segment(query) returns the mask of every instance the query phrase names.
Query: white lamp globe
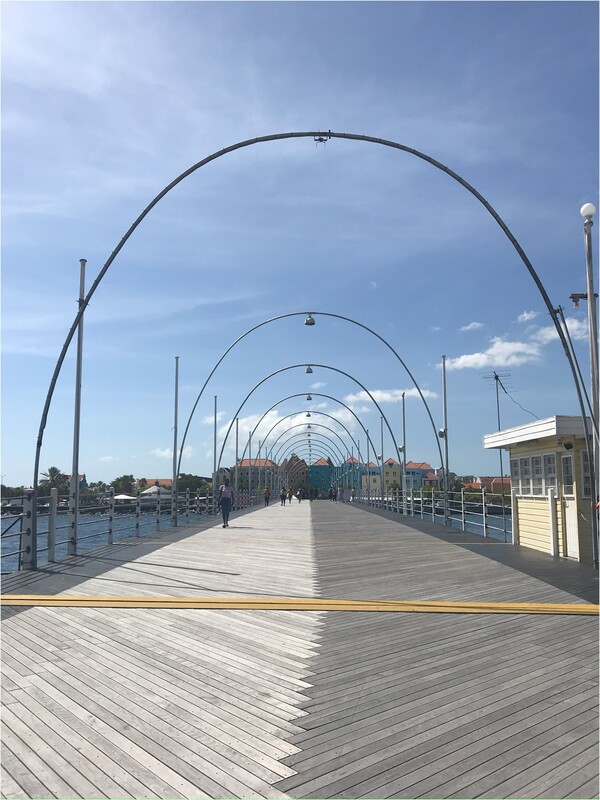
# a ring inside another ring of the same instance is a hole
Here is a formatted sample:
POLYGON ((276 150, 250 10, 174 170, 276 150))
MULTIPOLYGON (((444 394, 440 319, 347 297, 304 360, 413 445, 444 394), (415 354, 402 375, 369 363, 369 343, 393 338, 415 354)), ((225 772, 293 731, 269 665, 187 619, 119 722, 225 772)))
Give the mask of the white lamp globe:
POLYGON ((580 208, 580 213, 583 218, 590 218, 594 216, 596 212, 596 208, 594 204, 590 203, 586 203, 580 208))

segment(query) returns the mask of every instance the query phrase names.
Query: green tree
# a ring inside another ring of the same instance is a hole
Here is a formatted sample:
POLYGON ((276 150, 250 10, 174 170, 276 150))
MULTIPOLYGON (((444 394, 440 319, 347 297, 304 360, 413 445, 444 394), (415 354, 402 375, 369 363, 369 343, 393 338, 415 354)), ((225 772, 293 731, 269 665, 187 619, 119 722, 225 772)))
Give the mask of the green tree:
POLYGON ((177 492, 184 492, 189 489, 190 492, 200 491, 201 493, 206 491, 209 484, 200 477, 192 474, 180 473, 177 483, 177 492))
POLYGON ((46 472, 41 473, 40 487, 47 491, 47 494, 53 488, 57 488, 59 494, 69 493, 69 488, 66 475, 58 468, 53 466, 49 468, 46 472))
POLYGON ((135 480, 132 474, 128 475, 123 475, 113 480, 110 485, 114 488, 116 494, 125 494, 132 495, 135 491, 135 480))

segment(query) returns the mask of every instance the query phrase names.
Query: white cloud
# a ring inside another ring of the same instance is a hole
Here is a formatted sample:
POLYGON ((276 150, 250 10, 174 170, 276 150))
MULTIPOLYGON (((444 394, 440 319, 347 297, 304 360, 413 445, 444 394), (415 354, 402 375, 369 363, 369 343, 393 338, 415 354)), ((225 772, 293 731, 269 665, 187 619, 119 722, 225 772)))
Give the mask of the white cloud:
MULTIPOLYGON (((200 421, 204 424, 214 424, 214 414, 206 416, 200 421)), ((217 422, 220 422, 225 416, 225 412, 217 412, 217 422)))
POLYGON ((479 329, 483 327, 483 323, 477 322, 478 321, 474 321, 458 329, 462 332, 475 330, 479 329))
POLYGON ((172 458, 173 452, 171 448, 166 448, 162 449, 158 448, 154 448, 149 454, 155 457, 167 459, 168 458, 172 458))
POLYGON ((314 383, 312 383, 310 388, 314 390, 316 390, 325 387, 327 384, 324 382, 318 381, 314 383))
POLYGON ((497 367, 516 366, 538 360, 540 356, 540 349, 539 344, 514 341, 506 341, 499 337, 495 337, 487 350, 475 353, 462 355, 456 358, 447 359, 445 367, 449 370, 455 370, 473 368, 477 369, 497 367))
POLYGON ((430 325, 430 330, 435 333, 440 331, 442 329, 438 326, 436 326, 432 325, 431 327, 430 325))
MULTIPOLYGON (((420 397, 418 390, 414 388, 403 390, 404 389, 389 390, 370 390, 371 395, 377 403, 397 403, 402 401, 402 396, 404 393, 406 398, 416 397, 420 397)), ((349 404, 364 401, 370 400, 369 394, 365 391, 361 391, 356 393, 345 396, 344 401, 349 404)), ((423 397, 428 398, 437 398, 437 393, 424 389, 422 392, 423 397)))
POLYGON ((378 287, 378 286, 377 282, 373 281, 370 281, 369 284, 373 289, 377 289, 378 287))
POLYGON ((101 462, 111 462, 119 460, 119 456, 112 456, 108 455, 110 456, 104 456, 97 459, 101 462))
POLYGON ((540 313, 536 311, 524 311, 517 317, 517 322, 522 323, 528 322, 536 318, 540 313))
MULTIPOLYGON (((573 340, 584 341, 588 339, 588 324, 587 319, 581 320, 574 318, 566 318, 567 327, 570 335, 573 340)), ((532 340, 543 344, 547 344, 558 339, 558 333, 553 325, 540 328, 532 334, 532 340)))

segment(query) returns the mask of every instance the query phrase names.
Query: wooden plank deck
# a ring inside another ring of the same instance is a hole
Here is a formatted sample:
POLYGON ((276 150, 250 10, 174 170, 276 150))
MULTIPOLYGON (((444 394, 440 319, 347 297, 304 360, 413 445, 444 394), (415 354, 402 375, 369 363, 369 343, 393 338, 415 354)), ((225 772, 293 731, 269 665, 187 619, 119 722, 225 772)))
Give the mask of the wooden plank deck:
MULTIPOLYGON (((3 607, 2 796, 7 798, 386 797, 499 797, 590 798, 598 796, 598 622, 596 617, 226 609, 3 607)), ((597 575, 592 569, 424 522, 324 500, 235 514, 228 530, 210 522, 105 548, 38 571, 4 578, 2 593, 195 597, 274 597, 560 603, 597 603, 597 575)))

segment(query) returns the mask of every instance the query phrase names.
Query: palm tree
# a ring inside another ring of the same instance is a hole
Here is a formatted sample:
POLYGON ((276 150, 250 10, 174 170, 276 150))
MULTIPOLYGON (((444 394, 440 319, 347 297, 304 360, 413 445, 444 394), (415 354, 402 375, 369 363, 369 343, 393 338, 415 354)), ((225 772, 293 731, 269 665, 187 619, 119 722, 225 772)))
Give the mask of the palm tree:
POLYGON ((50 467, 47 471, 42 473, 42 480, 40 481, 40 485, 48 489, 56 488, 59 489, 64 488, 66 483, 66 477, 58 467, 50 467))

